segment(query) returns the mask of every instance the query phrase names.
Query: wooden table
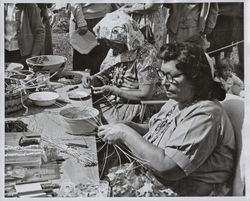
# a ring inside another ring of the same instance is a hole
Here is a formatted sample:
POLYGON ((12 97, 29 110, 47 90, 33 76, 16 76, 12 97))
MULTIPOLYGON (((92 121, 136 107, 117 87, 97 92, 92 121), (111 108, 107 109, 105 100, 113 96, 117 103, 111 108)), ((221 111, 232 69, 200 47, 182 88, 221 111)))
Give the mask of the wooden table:
MULTIPOLYGON (((79 107, 84 106, 92 106, 92 102, 91 98, 83 101, 71 100, 68 99, 68 94, 66 91, 74 85, 64 85, 63 87, 56 90, 62 98, 67 99, 71 103, 60 104, 60 108, 57 104, 47 107, 40 107, 32 105, 33 104, 28 105, 28 112, 26 116, 22 116, 24 110, 15 113, 10 115, 6 115, 5 120, 19 119, 24 121, 24 122, 28 123, 28 128, 35 133, 39 134, 43 137, 47 137, 60 141, 61 141, 85 144, 96 154, 97 153, 96 146, 95 136, 80 136, 72 135, 65 133, 60 121, 59 114, 58 116, 59 111, 67 107, 75 106, 79 107)), ((98 166, 86 167, 78 163, 76 159, 70 156, 67 156, 67 160, 63 162, 62 169, 62 174, 60 179, 54 182, 62 183, 64 181, 71 181, 74 183, 98 183, 99 181, 98 166)), ((15 143, 18 144, 17 140, 18 140, 20 136, 14 137, 6 133, 5 143, 14 145, 15 143)), ((91 91, 88 89, 83 89, 82 84, 78 84, 79 88, 72 91, 83 90, 89 92, 91 91)), ((79 152, 84 152, 84 148, 77 148, 79 152)))

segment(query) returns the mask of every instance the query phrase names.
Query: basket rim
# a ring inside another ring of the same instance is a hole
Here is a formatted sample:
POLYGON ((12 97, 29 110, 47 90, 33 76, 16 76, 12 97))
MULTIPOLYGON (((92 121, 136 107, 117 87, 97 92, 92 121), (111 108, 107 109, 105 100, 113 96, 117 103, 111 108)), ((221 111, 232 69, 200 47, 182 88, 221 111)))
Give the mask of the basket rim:
POLYGON ((25 97, 26 97, 26 96, 23 89, 19 91, 11 94, 11 93, 6 94, 5 92, 5 99, 8 98, 15 97, 13 96, 22 97, 20 96, 25 97), (22 92, 22 96, 21 94, 22 92))
POLYGON ((48 66, 61 64, 66 63, 68 59, 64 56, 60 55, 38 55, 40 56, 35 56, 28 58, 25 60, 27 64, 28 65, 35 66, 39 66, 43 67, 48 66), (30 60, 35 58, 44 57, 42 56, 53 57, 60 57, 64 59, 64 61, 61 61, 55 64, 38 64, 30 62, 30 60))
MULTIPOLYGON (((18 95, 22 96, 19 94, 24 93, 25 89, 20 89, 22 90, 10 93, 5 93, 5 98, 9 96, 14 96, 18 95)), ((5 78, 5 80, 13 80, 17 82, 17 84, 18 82, 21 87, 22 85, 22 81, 18 79, 14 78, 5 78)))
POLYGON ((87 108, 90 108, 94 110, 96 113, 97 114, 92 114, 94 115, 90 117, 87 116, 87 117, 78 118, 74 119, 66 117, 62 114, 64 112, 70 109, 75 108, 82 108, 80 107, 72 106, 74 107, 69 107, 61 110, 59 113, 60 116, 65 119, 70 120, 74 120, 72 121, 76 120, 80 120, 93 119, 93 116, 96 117, 94 118, 98 117, 99 113, 100 113, 99 110, 96 109, 96 108, 88 106, 84 106, 87 108))

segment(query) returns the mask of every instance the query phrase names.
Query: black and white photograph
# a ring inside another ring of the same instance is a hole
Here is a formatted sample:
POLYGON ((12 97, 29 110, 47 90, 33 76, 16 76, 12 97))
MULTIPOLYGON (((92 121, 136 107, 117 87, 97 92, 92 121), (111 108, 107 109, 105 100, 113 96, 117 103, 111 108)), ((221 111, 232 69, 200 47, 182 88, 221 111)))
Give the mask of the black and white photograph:
POLYGON ((1 161, 1 198, 5 200, 35 198, 45 199, 78 198, 89 198, 96 199, 130 197, 143 199, 163 197, 167 199, 181 198, 190 199, 194 198, 247 200, 249 193, 247 170, 249 158, 248 149, 250 139, 248 135, 247 115, 248 79, 246 64, 247 56, 246 39, 248 31, 247 23, 248 3, 244 1, 141 1, 50 1, 7 1, 0 2, 2 20, 1 37, 2 50, 1 63, 4 67, 1 76, 3 97, 0 103, 2 108, 1 161))

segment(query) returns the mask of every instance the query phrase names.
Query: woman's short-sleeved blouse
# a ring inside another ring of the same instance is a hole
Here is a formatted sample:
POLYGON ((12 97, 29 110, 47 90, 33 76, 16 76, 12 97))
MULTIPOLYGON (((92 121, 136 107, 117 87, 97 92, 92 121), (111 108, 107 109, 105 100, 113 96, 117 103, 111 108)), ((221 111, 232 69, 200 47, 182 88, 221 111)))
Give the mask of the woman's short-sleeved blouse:
MULTIPOLYGON (((152 143, 161 148, 164 149, 166 155, 172 159, 183 171, 190 178, 209 183, 224 183, 232 174, 234 166, 235 144, 235 137, 230 120, 219 102, 211 101, 200 101, 190 106, 185 108, 180 112, 171 112, 175 114, 175 116, 172 120, 167 129, 163 129, 163 132, 152 143)), ((156 130, 159 125, 171 109, 168 106, 167 102, 162 108, 160 112, 154 115, 150 120, 149 124, 150 128, 148 133, 143 137, 149 140, 150 136, 157 134, 156 130)))
MULTIPOLYGON (((104 61, 111 59, 115 64, 101 71, 94 76, 98 77, 104 84, 111 84, 120 87, 130 89, 130 87, 126 85, 126 79, 133 80, 133 82, 138 84, 137 90, 139 87, 139 85, 148 85, 152 84, 155 85, 154 95, 165 94, 165 91, 163 87, 160 83, 160 79, 157 72, 160 66, 160 61, 157 57, 157 52, 154 46, 149 43, 145 41, 145 43, 143 47, 136 49, 138 50, 129 51, 127 55, 123 54, 123 59, 124 61, 116 63, 115 61, 116 57, 111 57, 107 56, 104 61)), ((108 54, 112 54, 112 50, 110 50, 108 54)), ((131 88, 132 91, 136 88, 131 88)))

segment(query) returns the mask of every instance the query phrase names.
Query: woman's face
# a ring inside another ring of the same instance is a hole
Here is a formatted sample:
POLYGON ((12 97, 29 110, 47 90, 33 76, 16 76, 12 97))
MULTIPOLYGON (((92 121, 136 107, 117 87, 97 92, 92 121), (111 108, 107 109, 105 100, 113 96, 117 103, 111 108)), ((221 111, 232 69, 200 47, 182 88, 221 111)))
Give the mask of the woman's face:
POLYGON ((176 66, 177 62, 174 60, 170 60, 172 61, 164 62, 166 63, 163 62, 161 67, 160 76, 162 79, 162 84, 165 86, 167 95, 169 98, 181 103, 183 103, 188 102, 193 100, 194 94, 193 87, 191 83, 182 72, 177 69, 176 66))
POLYGON ((105 41, 108 47, 109 46, 112 50, 113 48, 113 51, 120 54, 121 53, 127 50, 126 45, 123 43, 113 41, 107 40, 105 40, 105 41))

